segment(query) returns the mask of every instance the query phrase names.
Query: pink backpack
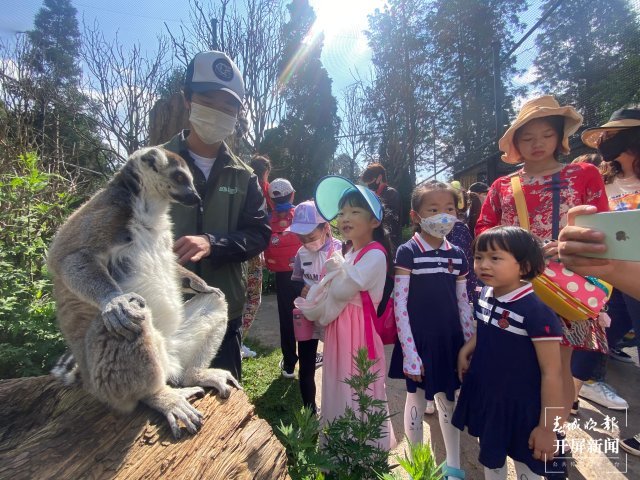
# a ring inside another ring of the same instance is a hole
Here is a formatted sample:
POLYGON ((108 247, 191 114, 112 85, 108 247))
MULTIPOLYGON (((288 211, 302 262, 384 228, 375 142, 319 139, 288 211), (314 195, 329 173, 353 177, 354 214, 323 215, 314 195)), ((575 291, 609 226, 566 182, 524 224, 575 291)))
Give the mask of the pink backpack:
MULTIPOLYGON (((395 321, 394 307, 394 303, 391 297, 393 290, 394 281, 392 276, 387 275, 382 298, 377 311, 374 306, 368 291, 360 291, 365 321, 365 335, 369 359, 375 359, 375 348, 373 340, 372 324, 380 337, 384 345, 395 344, 397 337, 397 329, 395 321)), ((385 248, 378 242, 374 241, 365 246, 357 255, 354 261, 354 265, 361 259, 363 255, 372 250, 380 250, 387 255, 385 248)))

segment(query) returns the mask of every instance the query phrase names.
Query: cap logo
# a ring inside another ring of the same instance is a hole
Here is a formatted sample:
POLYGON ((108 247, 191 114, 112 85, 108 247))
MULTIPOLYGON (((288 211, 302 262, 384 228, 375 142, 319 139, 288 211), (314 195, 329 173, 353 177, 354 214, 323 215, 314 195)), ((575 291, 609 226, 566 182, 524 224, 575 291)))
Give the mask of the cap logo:
POLYGON ((234 74, 233 69, 229 62, 225 58, 220 58, 213 62, 212 69, 215 75, 224 82, 228 82, 232 80, 234 74))

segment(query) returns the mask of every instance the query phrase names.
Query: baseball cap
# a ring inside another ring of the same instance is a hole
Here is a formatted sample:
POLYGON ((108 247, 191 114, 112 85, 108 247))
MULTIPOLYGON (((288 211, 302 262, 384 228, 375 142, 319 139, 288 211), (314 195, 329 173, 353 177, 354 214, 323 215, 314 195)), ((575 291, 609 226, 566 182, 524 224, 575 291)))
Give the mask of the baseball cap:
POLYGON ((268 193, 271 198, 277 198, 289 195, 295 191, 289 181, 283 178, 277 178, 269 183, 268 193))
POLYGON ((305 201, 295 207, 293 219, 291 225, 285 230, 302 235, 306 235, 312 232, 318 225, 326 222, 324 218, 319 214, 313 201, 305 201))
POLYGON ((224 52, 216 51, 206 51, 197 53, 187 68, 185 78, 185 87, 190 88, 194 92, 201 93, 214 90, 219 90, 228 92, 241 103, 244 97, 244 84, 241 73, 236 65, 224 52))
POLYGON ((339 203, 343 195, 353 190, 358 191, 364 198, 377 220, 382 222, 383 214, 383 207, 377 195, 366 187, 361 185, 356 185, 349 180, 343 177, 335 175, 330 175, 322 178, 316 187, 315 198, 316 207, 321 216, 328 221, 333 220, 339 212, 339 203))

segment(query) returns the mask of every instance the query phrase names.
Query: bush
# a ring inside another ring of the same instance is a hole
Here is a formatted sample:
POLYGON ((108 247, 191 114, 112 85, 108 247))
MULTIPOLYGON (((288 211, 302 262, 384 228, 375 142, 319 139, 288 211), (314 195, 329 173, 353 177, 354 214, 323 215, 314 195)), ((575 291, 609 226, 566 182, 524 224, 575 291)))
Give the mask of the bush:
POLYGON ((320 423, 308 408, 295 415, 296 426, 279 426, 288 455, 290 476, 294 480, 323 479, 350 479, 357 480, 377 478, 381 474, 389 472, 388 453, 371 440, 382 437, 387 417, 385 402, 372 398, 368 392, 371 384, 376 380, 378 373, 371 372, 374 361, 368 359, 367 352, 363 347, 354 356, 357 373, 344 381, 352 387, 358 406, 356 411, 348 407, 343 415, 330 422, 320 434, 320 423), (318 439, 321 433, 324 438, 323 447, 318 446, 318 439))
POLYGON ((27 154, 19 158, 15 165, 14 173, 0 175, 0 378, 44 374, 64 349, 63 341, 55 322, 55 306, 51 293, 51 282, 48 277, 45 258, 47 247, 60 224, 69 212, 73 189, 71 183, 58 175, 44 172, 39 168, 37 155, 27 154))

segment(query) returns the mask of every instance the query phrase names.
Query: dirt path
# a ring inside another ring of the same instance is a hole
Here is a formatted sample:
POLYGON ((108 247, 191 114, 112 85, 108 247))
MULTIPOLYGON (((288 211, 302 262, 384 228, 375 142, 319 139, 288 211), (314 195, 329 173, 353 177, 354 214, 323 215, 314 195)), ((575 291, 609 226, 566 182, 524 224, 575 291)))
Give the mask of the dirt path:
MULTIPOLYGON (((580 430, 570 432, 567 437, 586 446, 583 453, 575 453, 575 464, 570 471, 570 480, 605 480, 640 479, 640 458, 628 455, 621 449, 619 454, 610 453, 605 456, 603 448, 599 448, 600 452, 588 452, 588 446, 594 444, 594 440, 610 438, 626 438, 640 432, 640 371, 636 357, 636 365, 626 364, 614 361, 609 362, 608 381, 630 405, 626 420, 624 412, 614 412, 581 399, 578 420, 583 425, 591 419, 599 425, 594 431, 580 430), (608 431, 600 428, 607 416, 616 418, 621 428, 617 431, 608 431)), ((258 339, 263 345, 279 347, 279 333, 276 301, 274 295, 264 296, 258 316, 249 333, 249 338, 258 339)), ((387 393, 391 413, 396 413, 392 421, 396 435, 399 439, 403 437, 403 413, 405 398, 404 381, 387 379, 387 393)), ((484 478, 482 466, 477 462, 478 446, 475 438, 463 433, 461 437, 462 467, 465 471, 467 480, 480 480, 484 478)), ((444 461, 444 446, 436 415, 425 416, 425 441, 431 441, 438 461, 444 461)), ((322 379, 322 369, 318 369, 316 375, 316 383, 320 387, 322 379)), ((394 452, 399 454, 403 453, 405 443, 401 442, 394 452)), ((388 346, 386 350, 387 362, 390 358, 392 347, 388 346)), ((512 470, 508 480, 518 480, 512 470)), ((626 349, 627 353, 636 355, 635 349, 626 349)), ((318 404, 320 404, 320 388, 318 388, 318 404)))

